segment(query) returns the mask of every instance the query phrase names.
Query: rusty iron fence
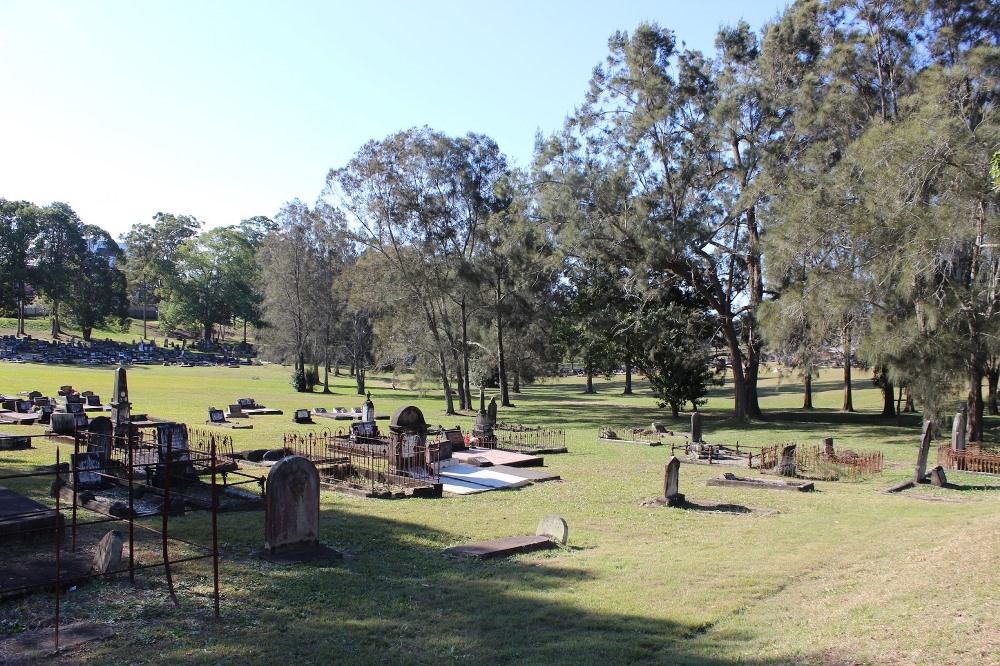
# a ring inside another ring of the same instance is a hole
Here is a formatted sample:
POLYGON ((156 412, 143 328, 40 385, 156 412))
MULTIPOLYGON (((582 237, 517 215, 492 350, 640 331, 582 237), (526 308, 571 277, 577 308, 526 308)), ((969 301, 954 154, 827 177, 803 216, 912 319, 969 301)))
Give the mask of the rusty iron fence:
POLYGON ((858 452, 847 450, 831 454, 827 453, 823 447, 816 445, 806 446, 800 445, 796 446, 795 459, 796 469, 802 471, 804 475, 818 475, 830 478, 858 481, 876 474, 880 474, 883 470, 884 464, 883 454, 878 451, 866 451, 858 452))
POLYGON ((517 424, 498 423, 494 427, 494 441, 484 438, 480 440, 479 445, 485 448, 493 448, 522 453, 553 453, 566 452, 566 435, 563 429, 553 429, 517 424))
POLYGON ((436 496, 440 494, 439 465, 433 464, 440 457, 441 443, 430 441, 415 445, 411 449, 387 437, 351 437, 348 431, 342 430, 324 432, 286 433, 283 437, 283 445, 287 453, 304 457, 315 463, 323 484, 333 489, 362 494, 371 497, 396 497, 405 495, 436 496))
POLYGON ((7 559, 6 549, 16 549, 18 558, 55 556, 51 575, 25 580, 10 579, 0 585, 0 599, 54 588, 54 649, 58 650, 62 591, 70 586, 105 576, 126 575, 134 585, 137 571, 162 569, 171 602, 180 605, 173 582, 176 564, 210 559, 215 618, 220 618, 220 587, 217 519, 222 488, 218 481, 218 452, 210 441, 207 452, 174 449, 173 437, 167 437, 155 460, 149 454, 149 435, 133 427, 126 436, 77 432, 71 440, 64 437, 51 438, 55 445, 55 463, 48 470, 0 475, 0 483, 40 497, 39 484, 52 489, 51 500, 33 507, 31 499, 23 512, 7 515, 0 545, 0 559, 7 559), (83 551, 90 551, 105 533, 104 524, 112 528, 123 527, 121 565, 105 573, 92 572, 83 551), (204 509, 210 513, 210 543, 200 543, 171 535, 171 519, 189 509, 204 509), (202 492, 198 498, 189 494, 193 476, 207 475, 207 481, 194 481, 202 492), (63 566, 63 562, 83 560, 88 563, 84 568, 63 566), (85 489, 85 480, 94 490, 85 489))
POLYGON ((990 474, 1000 474, 1000 454, 982 451, 981 447, 975 447, 962 451, 956 451, 948 445, 938 447, 938 464, 947 469, 990 474))

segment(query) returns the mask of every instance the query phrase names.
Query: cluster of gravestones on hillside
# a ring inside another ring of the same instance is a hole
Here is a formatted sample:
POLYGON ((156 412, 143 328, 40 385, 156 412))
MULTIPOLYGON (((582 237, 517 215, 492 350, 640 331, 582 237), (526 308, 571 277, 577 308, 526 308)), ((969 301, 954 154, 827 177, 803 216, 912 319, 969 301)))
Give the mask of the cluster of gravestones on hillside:
POLYGON ((256 354, 247 346, 239 345, 229 348, 218 345, 212 345, 206 349, 173 343, 160 346, 153 342, 124 343, 108 340, 84 342, 72 338, 69 342, 40 340, 29 337, 8 336, 0 336, 0 360, 15 362, 34 362, 54 364, 81 364, 85 365, 136 364, 221 365, 250 364, 256 354))

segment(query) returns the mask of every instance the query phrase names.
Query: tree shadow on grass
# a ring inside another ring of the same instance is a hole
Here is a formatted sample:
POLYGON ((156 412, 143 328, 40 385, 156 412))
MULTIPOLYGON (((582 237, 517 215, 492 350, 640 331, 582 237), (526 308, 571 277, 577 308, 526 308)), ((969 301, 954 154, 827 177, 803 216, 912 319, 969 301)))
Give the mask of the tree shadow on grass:
MULTIPOLYGON (((208 600, 183 592, 179 610, 158 601, 149 609, 136 600, 126 601, 128 616, 117 620, 117 638, 88 646, 79 663, 152 663, 347 664, 436 664, 444 662, 547 664, 661 663, 697 666, 728 666, 735 663, 769 666, 785 663, 831 663, 820 655, 791 655, 783 660, 720 657, 721 643, 744 644, 756 636, 727 629, 713 644, 713 621, 678 621, 647 617, 639 613, 588 610, 573 599, 577 591, 595 578, 591 571, 559 560, 568 553, 558 550, 510 560, 486 561, 449 560, 441 554, 455 539, 454 535, 412 523, 329 509, 321 516, 322 541, 347 553, 344 560, 299 566, 277 565, 248 557, 261 538, 238 525, 255 521, 227 519, 228 548, 240 551, 223 556, 223 622, 212 622, 208 600)), ((183 584, 185 573, 177 572, 174 578, 183 584)), ((692 617, 705 616, 692 608, 692 617)))

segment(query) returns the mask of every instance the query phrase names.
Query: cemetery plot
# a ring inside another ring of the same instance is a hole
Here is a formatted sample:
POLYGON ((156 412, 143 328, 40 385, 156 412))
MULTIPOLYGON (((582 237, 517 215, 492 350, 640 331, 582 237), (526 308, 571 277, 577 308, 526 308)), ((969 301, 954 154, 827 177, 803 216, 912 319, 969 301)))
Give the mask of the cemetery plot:
POLYGON ((814 490, 816 486, 811 482, 802 482, 747 478, 737 476, 731 473, 727 473, 721 478, 711 479, 707 480, 706 485, 711 486, 734 487, 753 488, 771 490, 788 490, 804 492, 814 490))
POLYGON ((496 539, 446 548, 444 554, 450 557, 473 559, 489 559, 505 557, 516 554, 554 548, 567 543, 568 535, 568 526, 565 520, 558 516, 551 515, 543 518, 540 522, 534 536, 521 536, 503 537, 496 539))
POLYGON ((493 437, 481 437, 476 443, 479 447, 529 454, 554 453, 567 453, 565 431, 560 429, 552 429, 514 424, 498 423, 493 426, 493 437))
POLYGON ((242 413, 248 416, 273 415, 280 415, 284 412, 278 409, 268 408, 262 405, 258 405, 253 398, 239 398, 237 402, 242 413))
POLYGON ((599 441, 617 443, 636 444, 650 446, 661 446, 663 437, 662 433, 653 428, 615 427, 604 426, 600 429, 598 437, 599 441))
POLYGON ((945 469, 997 475, 1000 474, 1000 453, 983 449, 979 443, 969 443, 964 450, 957 450, 947 445, 939 446, 937 453, 938 464, 945 469))
POLYGON ((761 448, 759 467, 763 470, 772 469, 785 475, 828 480, 845 480, 858 481, 883 472, 883 456, 881 452, 856 452, 848 449, 838 453, 833 451, 832 439, 828 446, 825 440, 823 446, 779 445, 761 448), (783 461, 782 450, 792 446, 791 458, 783 461), (782 471, 789 466, 793 469, 787 472, 782 471))

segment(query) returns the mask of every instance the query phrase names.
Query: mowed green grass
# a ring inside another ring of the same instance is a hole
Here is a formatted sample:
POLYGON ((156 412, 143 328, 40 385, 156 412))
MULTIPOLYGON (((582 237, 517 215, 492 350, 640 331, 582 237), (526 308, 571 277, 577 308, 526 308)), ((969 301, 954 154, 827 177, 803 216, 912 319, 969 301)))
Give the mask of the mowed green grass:
MULTIPOLYGON (((345 553, 344 560, 299 566, 274 565, 253 557, 263 544, 263 514, 256 512, 220 515, 222 621, 212 620, 211 571, 202 561, 175 567, 180 608, 170 603, 162 577, 149 571, 135 587, 111 579, 81 587, 64 597, 62 621, 91 620, 113 624, 116 637, 74 650, 68 658, 80 664, 429 664, 452 663, 491 664, 1000 664, 1000 608, 995 591, 1000 580, 1000 478, 948 472, 960 490, 921 488, 893 496, 879 492, 912 476, 919 437, 919 416, 881 420, 879 395, 866 374, 855 372, 855 414, 840 414, 840 376, 831 370, 816 381, 815 411, 802 411, 799 383, 765 372, 760 391, 768 420, 746 425, 730 419, 731 386, 717 389, 704 409, 706 441, 756 446, 796 442, 814 444, 831 435, 837 449, 881 450, 886 458, 886 473, 861 482, 817 482, 818 492, 808 494, 705 486, 706 480, 723 472, 715 466, 681 465, 680 490, 692 501, 729 502, 778 512, 734 514, 642 507, 642 501, 661 495, 669 449, 598 442, 599 427, 647 426, 653 420, 670 421, 638 380, 634 396, 622 396, 622 377, 597 382, 597 395, 583 395, 583 379, 554 380, 529 387, 500 412, 500 420, 566 428, 569 453, 545 456, 546 467, 563 479, 514 490, 432 500, 367 500, 324 491, 321 500, 321 541, 345 553), (455 562, 442 557, 444 547, 494 537, 533 533, 539 519, 551 512, 564 517, 571 528, 568 547, 495 562, 455 562)), ((201 425, 209 405, 223 407, 243 396, 285 411, 283 416, 254 417, 252 431, 230 431, 237 449, 280 447, 283 432, 311 430, 290 421, 293 409, 361 405, 350 377, 337 378, 332 395, 296 395, 289 386, 290 368, 260 366, 235 369, 144 366, 128 369, 134 411, 201 425)), ((62 383, 110 396, 113 370, 0 363, 0 393, 37 389, 52 395, 62 383)), ((471 428, 475 415, 445 416, 437 391, 393 390, 384 378, 368 382, 379 414, 414 403, 431 423, 471 428)), ((51 617, 51 594, 0 605, 0 638, 51 617)), ((40 438, 33 451, 0 453, 1 473, 53 462, 56 445, 40 438)), ((208 514, 191 513, 170 523, 178 536, 204 541, 209 533, 208 514)), ((674 427, 687 431, 687 414, 674 427)))

